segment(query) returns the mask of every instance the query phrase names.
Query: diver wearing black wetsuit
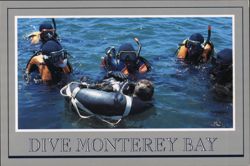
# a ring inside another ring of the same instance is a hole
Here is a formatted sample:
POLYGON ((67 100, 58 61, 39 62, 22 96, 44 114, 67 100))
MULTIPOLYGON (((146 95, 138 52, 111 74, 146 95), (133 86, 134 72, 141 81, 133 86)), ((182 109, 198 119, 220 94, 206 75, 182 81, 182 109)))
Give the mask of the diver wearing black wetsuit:
POLYGON ((144 58, 140 55, 141 47, 142 47, 140 42, 138 38, 134 38, 139 47, 138 50, 135 50, 131 43, 125 43, 120 46, 117 53, 116 50, 114 47, 108 47, 106 50, 106 54, 103 58, 102 63, 102 67, 108 71, 118 71, 123 73, 124 74, 129 76, 129 78, 135 80, 134 78, 135 76, 144 74, 150 71, 151 70, 151 66, 149 62, 144 58))
POLYGON ((213 44, 210 40, 211 32, 211 28, 209 25, 208 30, 208 36, 205 42, 203 35, 199 34, 201 33, 196 33, 192 34, 189 38, 183 41, 180 45, 177 51, 177 58, 180 59, 184 60, 185 62, 197 65, 197 64, 204 63, 208 62, 210 60, 213 53, 214 48, 213 44))
POLYGON ((233 82, 232 81, 233 76, 232 69, 233 71, 232 56, 232 49, 230 49, 226 48, 217 53, 216 58, 213 59, 212 64, 213 66, 210 72, 210 76, 213 84, 213 87, 216 93, 219 95, 230 97, 232 97, 233 82))
POLYGON ((30 73, 34 71, 38 71, 40 73, 40 77, 42 77, 37 81, 41 80, 41 82, 48 83, 55 83, 59 82, 62 78, 63 73, 64 74, 68 74, 72 72, 72 68, 69 62, 68 61, 68 55, 67 51, 63 49, 61 45, 57 39, 57 35, 52 25, 48 23, 44 23, 40 25, 39 30, 40 31, 39 36, 40 40, 42 44, 39 51, 34 55, 31 57, 27 64, 25 74, 25 78, 27 82, 30 81, 30 73))

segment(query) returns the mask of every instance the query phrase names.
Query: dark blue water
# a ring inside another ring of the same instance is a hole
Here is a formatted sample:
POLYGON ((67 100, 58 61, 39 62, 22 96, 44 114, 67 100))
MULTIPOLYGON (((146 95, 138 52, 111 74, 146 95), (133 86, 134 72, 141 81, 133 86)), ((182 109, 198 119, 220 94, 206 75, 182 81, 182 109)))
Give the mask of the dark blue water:
MULTIPOLYGON (((110 46, 114 46, 118 48, 120 44, 127 42, 134 43, 133 38, 138 36, 143 46, 141 54, 152 63, 153 69, 147 77, 151 79, 155 84, 154 107, 141 114, 127 117, 123 119, 121 123, 116 126, 118 128, 231 128, 233 125, 232 118, 232 102, 224 101, 219 99, 214 95, 208 74, 208 64, 192 67, 184 64, 176 59, 175 52, 178 46, 182 41, 193 33, 199 32, 207 37, 207 25, 212 25, 212 34, 211 38, 217 51, 227 48, 232 48, 232 18, 200 18, 195 18, 56 18, 57 29, 62 45, 70 52, 72 56, 70 60, 74 69, 74 74, 72 74, 72 80, 78 80, 83 76, 88 76, 94 79, 100 77, 100 62, 106 48, 110 46)), ((28 60, 31 56, 33 51, 39 48, 39 46, 31 46, 26 37, 27 34, 38 30, 39 24, 44 21, 51 21, 51 19, 25 18, 20 18, 18 21, 18 125, 19 129, 53 129, 84 128, 107 128, 111 126, 94 119, 80 119, 74 112, 69 109, 67 104, 59 92, 61 86, 48 86, 40 84, 27 84, 22 78, 24 69, 28 60)))

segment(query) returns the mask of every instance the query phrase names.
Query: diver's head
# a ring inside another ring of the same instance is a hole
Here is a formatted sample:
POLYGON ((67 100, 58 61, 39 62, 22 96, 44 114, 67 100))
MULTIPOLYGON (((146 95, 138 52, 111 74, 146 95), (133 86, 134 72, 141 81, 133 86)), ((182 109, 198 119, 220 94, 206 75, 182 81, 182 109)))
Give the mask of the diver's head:
POLYGON ((62 67, 62 68, 66 66, 67 64, 67 53, 62 47, 59 43, 53 40, 50 40, 46 42, 46 43, 42 45, 41 50, 45 60, 50 63, 57 67, 62 67))
POLYGON ((45 23, 43 23, 39 26, 40 36, 41 40, 43 43, 48 41, 52 39, 56 39, 56 35, 57 36, 55 32, 55 30, 51 24, 49 23, 43 22, 45 23))
POLYGON ((225 49, 224 49, 217 53, 216 63, 218 64, 225 65, 231 65, 232 63, 232 49, 227 48, 225 49))
POLYGON ((199 57, 200 58, 203 51, 202 43, 204 42, 204 37, 199 33, 196 33, 192 34, 189 38, 186 43, 186 47, 188 48, 188 60, 193 61, 191 62, 195 62, 199 61, 199 57))
POLYGON ((126 64, 127 70, 128 68, 129 73, 133 73, 137 70, 137 66, 138 58, 137 51, 135 51, 134 47, 129 43, 124 43, 126 44, 122 44, 119 48, 118 53, 118 57, 120 60, 121 61, 126 64))
POLYGON ((232 82, 232 49, 226 48, 217 53, 217 56, 214 62, 213 63, 213 67, 211 72, 212 76, 212 79, 216 81, 216 82, 220 84, 224 84, 230 82, 232 82))
POLYGON ((194 41, 201 43, 205 42, 204 41, 204 37, 199 33, 196 33, 192 34, 189 38, 189 40, 194 41))
POLYGON ((148 80, 144 79, 141 80, 136 83, 136 85, 134 91, 134 95, 141 99, 142 100, 147 101, 151 100, 154 93, 154 86, 152 82, 148 80))
POLYGON ((225 49, 224 49, 217 53, 215 61, 212 62, 212 63, 214 67, 214 71, 215 69, 216 73, 220 73, 225 75, 225 72, 228 71, 232 72, 232 49, 227 48, 225 49))

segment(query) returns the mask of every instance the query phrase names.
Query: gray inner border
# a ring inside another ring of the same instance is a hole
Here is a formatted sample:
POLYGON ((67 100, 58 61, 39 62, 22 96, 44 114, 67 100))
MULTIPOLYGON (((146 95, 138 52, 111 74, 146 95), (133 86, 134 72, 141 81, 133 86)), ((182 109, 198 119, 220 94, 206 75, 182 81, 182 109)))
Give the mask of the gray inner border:
MULTIPOLYGON (((149 157, 157 158, 162 157, 172 157, 170 158, 183 157, 187 158, 190 157, 194 157, 198 158, 203 157, 244 157, 244 151, 245 153, 244 146, 244 116, 244 106, 243 109, 243 122, 242 120, 243 126, 243 154, 227 155, 125 155, 117 156, 119 155, 111 156, 102 155, 94 156, 84 155, 70 156, 66 155, 54 156, 48 155, 50 156, 11 156, 9 152, 9 134, 10 136, 9 129, 9 120, 10 116, 9 115, 9 111, 8 112, 8 150, 9 158, 84 158, 128 158, 149 157)), ((7 8, 7 18, 10 18, 9 17, 9 10, 14 9, 113 9, 111 8, 120 9, 118 8, 124 9, 128 9, 132 8, 135 9, 140 8, 144 9, 145 8, 156 9, 175 8, 173 7, 66 7, 58 8, 54 7, 48 8, 50 7, 46 8, 41 7, 43 8, 7 8)), ((175 7, 178 8, 241 8, 242 12, 242 17, 244 16, 243 13, 243 8, 242 6, 224 7, 199 7, 195 6, 197 7, 175 7)), ((7 48, 8 46, 7 53, 7 64, 9 65, 9 32, 7 32, 8 37, 7 38, 7 48)), ((242 21, 242 50, 244 50, 244 35, 243 33, 244 21, 242 21)), ((242 67, 243 71, 242 76, 243 74, 243 80, 244 80, 244 56, 242 51, 242 67)), ((244 81, 243 82, 242 80, 242 85, 243 93, 242 91, 243 97, 243 107, 244 105, 244 81)), ((9 109, 10 102, 10 95, 7 96, 9 96, 8 101, 8 111, 9 109)), ((7 19, 7 30, 9 30, 9 20, 7 19)), ((9 88, 9 74, 8 75, 8 90, 9 88)), ((7 73, 9 73, 9 66, 8 66, 7 73)), ((244 20, 244 18, 241 19, 244 20)))

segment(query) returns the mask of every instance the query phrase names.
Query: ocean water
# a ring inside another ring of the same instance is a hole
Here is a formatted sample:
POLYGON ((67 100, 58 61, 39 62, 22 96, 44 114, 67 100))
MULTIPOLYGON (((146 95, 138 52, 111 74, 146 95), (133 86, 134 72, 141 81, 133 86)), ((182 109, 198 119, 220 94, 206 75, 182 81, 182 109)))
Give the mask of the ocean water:
POLYGON ((152 65, 153 69, 146 77, 152 81, 155 86, 154 101, 154 107, 140 114, 126 117, 116 126, 112 127, 96 119, 80 119, 77 114, 70 109, 67 103, 59 93, 61 86, 57 85, 51 86, 31 83, 27 84, 23 79, 23 75, 27 62, 35 50, 39 49, 39 45, 31 46, 26 36, 30 33, 38 30, 39 24, 45 21, 51 22, 51 18, 18 18, 17 23, 18 47, 18 129, 54 129, 109 128, 231 128, 233 125, 233 116, 232 101, 224 101, 217 97, 212 90, 212 86, 209 77, 209 64, 205 64, 198 66, 191 66, 177 60, 175 53, 179 44, 193 33, 201 33, 206 38, 208 25, 212 25, 212 34, 211 39, 215 46, 215 50, 219 51, 225 48, 232 48, 232 18, 226 17, 187 17, 179 18, 172 18, 56 18, 57 32, 63 45, 71 55, 70 61, 74 68, 74 72, 71 76, 71 80, 78 81, 83 76, 87 76, 95 80, 101 77, 100 63, 106 47, 114 46, 118 49, 121 44, 126 42, 130 42, 136 47, 133 38, 138 37, 143 45, 141 55, 147 59, 152 65))

